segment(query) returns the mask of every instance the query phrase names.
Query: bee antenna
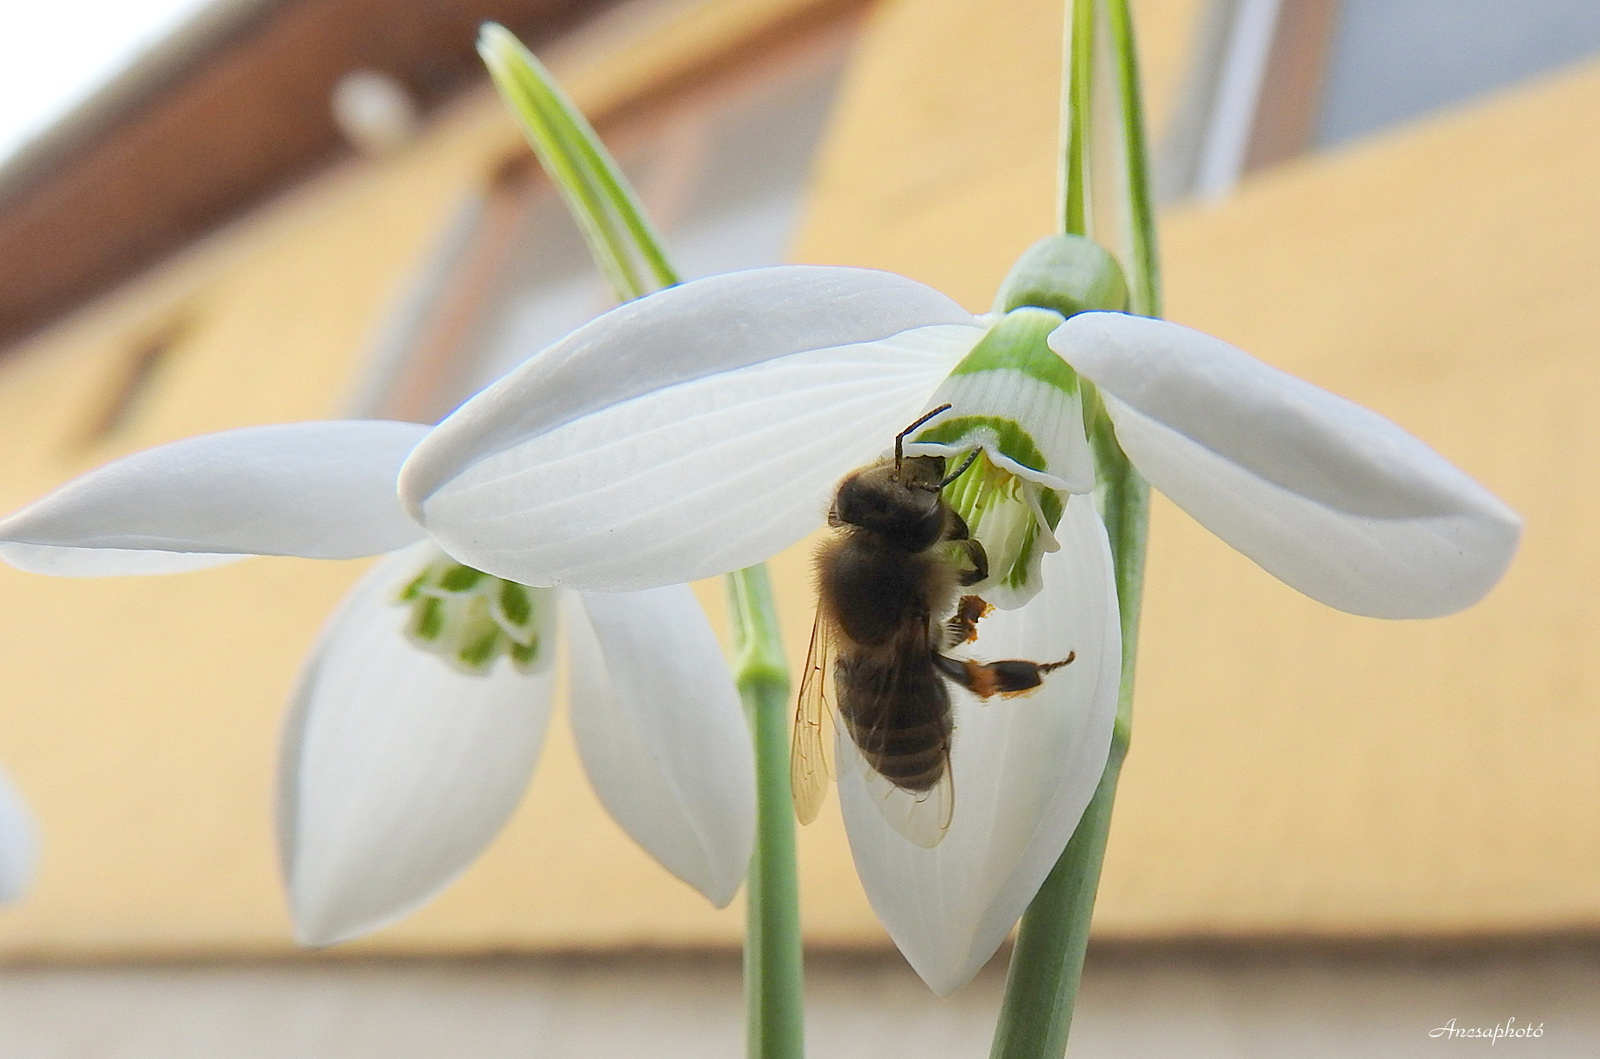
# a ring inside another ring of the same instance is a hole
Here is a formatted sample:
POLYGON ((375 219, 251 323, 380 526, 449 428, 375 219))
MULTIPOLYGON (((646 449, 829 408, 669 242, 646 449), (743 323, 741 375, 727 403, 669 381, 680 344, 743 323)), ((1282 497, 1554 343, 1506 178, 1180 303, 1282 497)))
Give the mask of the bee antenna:
POLYGON ((941 490, 958 478, 974 463, 981 450, 976 448, 971 450, 965 459, 955 471, 941 480, 938 484, 937 489, 941 490))
POLYGON ((903 458, 903 441, 907 436, 932 419, 950 409, 952 405, 948 402, 933 409, 922 416, 896 435, 895 442, 895 467, 898 472, 903 458))

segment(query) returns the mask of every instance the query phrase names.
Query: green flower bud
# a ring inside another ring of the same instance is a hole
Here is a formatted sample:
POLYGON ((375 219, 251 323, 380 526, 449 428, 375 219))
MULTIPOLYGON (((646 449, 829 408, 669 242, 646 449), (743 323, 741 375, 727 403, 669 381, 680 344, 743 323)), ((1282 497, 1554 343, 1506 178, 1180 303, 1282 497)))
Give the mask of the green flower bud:
POLYGON ((1029 306, 1053 310, 1065 317, 1088 311, 1127 311, 1128 291, 1122 271, 1114 257, 1097 243, 1077 235, 1053 235, 1035 242, 1016 262, 997 293, 994 311, 1002 313, 1029 306))

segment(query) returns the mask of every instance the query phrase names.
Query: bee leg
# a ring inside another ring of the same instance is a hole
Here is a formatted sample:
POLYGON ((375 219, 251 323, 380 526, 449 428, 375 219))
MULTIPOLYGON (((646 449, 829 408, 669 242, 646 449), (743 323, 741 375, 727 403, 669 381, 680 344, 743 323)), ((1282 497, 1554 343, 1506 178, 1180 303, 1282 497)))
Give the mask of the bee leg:
POLYGON ((966 595, 961 598, 954 616, 946 623, 948 638, 947 647, 954 647, 977 639, 977 622, 993 610, 992 606, 976 595, 966 595))
POLYGON ((1056 662, 1043 664, 1024 660, 1005 660, 988 663, 950 658, 938 653, 934 653, 934 664, 941 673, 985 700, 997 694, 1005 696, 1021 694, 1040 686, 1045 674, 1071 663, 1075 658, 1075 652, 1070 652, 1066 658, 1056 662))
POLYGON ((952 509, 948 509, 948 524, 943 540, 961 545, 965 551, 972 569, 960 572, 959 583, 964 587, 976 584, 986 579, 989 571, 987 554, 981 543, 970 536, 970 528, 963 518, 952 509))
POLYGON ((989 575, 988 558, 982 545, 977 539, 967 539, 959 542, 964 548, 972 565, 972 569, 963 571, 958 580, 963 587, 974 585, 984 581, 989 575))

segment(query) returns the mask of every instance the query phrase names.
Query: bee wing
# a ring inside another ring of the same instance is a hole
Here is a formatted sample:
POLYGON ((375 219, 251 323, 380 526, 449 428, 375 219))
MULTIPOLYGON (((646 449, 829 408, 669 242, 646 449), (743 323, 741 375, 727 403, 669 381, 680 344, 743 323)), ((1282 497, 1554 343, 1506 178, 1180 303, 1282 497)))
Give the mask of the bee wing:
MULTIPOLYGON (((847 757, 863 779, 868 792, 891 827, 915 844, 927 849, 938 845, 947 831, 953 814, 954 798, 949 746, 945 746, 940 777, 928 790, 917 791, 901 787, 878 771, 857 743, 841 731, 838 741, 838 753, 847 757)), ((936 684, 942 679, 926 668, 931 634, 928 627, 912 624, 899 631, 894 654, 900 664, 880 670, 877 682, 855 690, 862 695, 882 701, 900 701, 926 693, 914 690, 931 680, 936 684)), ((859 734, 867 747, 883 747, 893 742, 893 735, 876 731, 859 734)))
POLYGON ((847 736, 841 733, 838 742, 840 754, 847 755, 863 779, 865 787, 886 820, 898 833, 922 848, 933 848, 941 842, 951 823, 954 804, 953 778, 947 753, 943 775, 929 790, 917 792, 901 788, 875 770, 847 736))
POLYGON ((792 797, 797 819, 802 825, 811 823, 819 812, 832 772, 828 754, 829 734, 824 731, 825 717, 831 724, 834 713, 831 702, 832 686, 832 670, 836 655, 836 638, 833 624, 819 604, 800 688, 791 743, 790 781, 792 797))

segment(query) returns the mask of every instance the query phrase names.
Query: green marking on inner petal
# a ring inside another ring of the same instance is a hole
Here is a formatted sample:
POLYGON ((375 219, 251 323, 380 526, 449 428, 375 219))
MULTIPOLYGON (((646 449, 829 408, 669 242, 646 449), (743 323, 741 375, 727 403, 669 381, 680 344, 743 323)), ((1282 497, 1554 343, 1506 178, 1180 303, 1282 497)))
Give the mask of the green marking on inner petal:
MULTIPOLYGON (((966 522, 974 537, 982 543, 989 560, 990 577, 986 585, 1005 587, 1024 601, 1038 586, 1032 581, 1042 556, 1043 534, 1039 514, 1053 531, 1065 508, 1060 494, 1018 476, 990 459, 987 450, 980 449, 980 455, 963 474, 944 488, 944 498, 966 522), (1030 495, 1037 501, 1038 515, 1029 501, 1030 495)), ((1005 454, 1014 459, 1028 455, 1026 447, 1018 446, 1005 454)), ((989 591, 979 585, 978 592, 989 591)))
POLYGON ((418 600, 413 610, 413 619, 410 630, 412 635, 426 641, 433 641, 438 639, 444 628, 444 609, 441 601, 436 597, 429 596, 418 600))
POLYGON ((1009 565, 999 582, 1009 588, 1020 589, 1024 587, 1028 579, 1038 545, 1038 536, 1036 526, 1026 536, 1015 560, 1009 565))
POLYGON ((416 600, 430 576, 431 569, 425 569, 417 575, 402 591, 399 598, 403 601, 416 600))
POLYGON ((1026 307, 1014 310, 993 326, 950 374, 956 376, 1000 369, 1014 370, 1030 376, 1068 394, 1076 393, 1079 388, 1078 374, 1046 345, 1046 337, 1064 322, 1060 314, 1047 309, 1026 307))
POLYGON ((500 591, 500 605, 507 619, 519 626, 525 626, 532 616, 532 605, 528 597, 525 586, 507 581, 502 583, 500 591))
POLYGON ((510 657, 517 666, 525 671, 532 670, 539 661, 540 647, 540 639, 536 637, 528 644, 524 645, 512 641, 509 648, 510 657))
POLYGON ((472 640, 462 645, 456 654, 457 659, 470 670, 486 670, 498 654, 504 635, 497 627, 491 627, 472 640))
POLYGON ((1060 494, 1052 490, 1041 490, 1039 497, 1040 506, 1048 524, 1053 530, 1057 527, 1064 512, 1064 504, 1060 494))
POLYGON ((1025 467, 1042 472, 1049 472, 1045 458, 1030 434, 1013 420, 996 416, 968 415, 936 421, 913 438, 916 443, 928 443, 957 445, 967 441, 976 446, 980 436, 988 445, 990 438, 998 452, 1025 467))
POLYGON ((469 590, 479 583, 487 575, 481 571, 461 564, 455 564, 440 576, 438 583, 442 590, 450 592, 463 592, 469 590))

